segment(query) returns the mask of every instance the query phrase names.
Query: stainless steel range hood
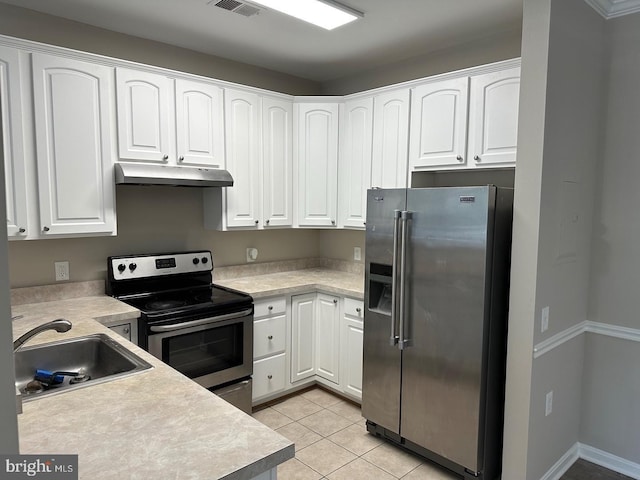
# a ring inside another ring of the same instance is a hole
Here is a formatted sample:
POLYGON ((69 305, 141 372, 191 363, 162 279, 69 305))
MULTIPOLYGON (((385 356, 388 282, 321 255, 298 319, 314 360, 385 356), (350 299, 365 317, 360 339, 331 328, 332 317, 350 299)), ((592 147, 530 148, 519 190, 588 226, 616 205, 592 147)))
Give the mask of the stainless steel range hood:
POLYGON ((225 187, 233 185, 233 179, 231 175, 228 171, 221 169, 195 168, 174 166, 141 164, 119 163, 115 163, 115 183, 120 184, 143 185, 162 185, 196 187, 225 187))

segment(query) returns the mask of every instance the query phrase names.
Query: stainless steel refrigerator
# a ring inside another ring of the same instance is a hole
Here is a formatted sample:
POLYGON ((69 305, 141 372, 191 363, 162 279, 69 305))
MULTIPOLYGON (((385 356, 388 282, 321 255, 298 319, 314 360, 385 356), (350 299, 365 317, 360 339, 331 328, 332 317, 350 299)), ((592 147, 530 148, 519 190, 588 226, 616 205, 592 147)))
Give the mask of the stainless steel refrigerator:
POLYGON ((369 432, 382 436, 442 465, 466 479, 496 479, 500 473, 502 444, 508 289, 513 190, 493 186, 407 189, 373 189, 368 191, 366 230, 366 258, 362 412, 369 432))

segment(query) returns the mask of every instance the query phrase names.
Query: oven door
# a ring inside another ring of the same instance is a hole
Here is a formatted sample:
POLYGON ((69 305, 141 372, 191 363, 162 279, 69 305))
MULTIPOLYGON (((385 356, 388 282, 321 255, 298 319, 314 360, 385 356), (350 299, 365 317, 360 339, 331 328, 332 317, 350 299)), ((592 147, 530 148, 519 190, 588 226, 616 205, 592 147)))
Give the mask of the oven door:
POLYGON ((148 349, 150 353, 206 388, 213 387, 251 375, 253 364, 253 312, 251 308, 239 312, 169 324, 148 326, 148 349))

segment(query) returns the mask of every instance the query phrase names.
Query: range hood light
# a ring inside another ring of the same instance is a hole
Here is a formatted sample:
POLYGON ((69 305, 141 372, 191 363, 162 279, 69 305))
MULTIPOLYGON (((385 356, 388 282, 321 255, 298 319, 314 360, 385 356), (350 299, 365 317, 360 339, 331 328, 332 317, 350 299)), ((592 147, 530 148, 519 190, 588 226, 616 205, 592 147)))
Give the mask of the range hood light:
POLYGON ((250 0, 251 2, 280 12, 318 26, 328 30, 332 30, 340 26, 344 25, 364 16, 362 12, 357 11, 332 0, 250 0))

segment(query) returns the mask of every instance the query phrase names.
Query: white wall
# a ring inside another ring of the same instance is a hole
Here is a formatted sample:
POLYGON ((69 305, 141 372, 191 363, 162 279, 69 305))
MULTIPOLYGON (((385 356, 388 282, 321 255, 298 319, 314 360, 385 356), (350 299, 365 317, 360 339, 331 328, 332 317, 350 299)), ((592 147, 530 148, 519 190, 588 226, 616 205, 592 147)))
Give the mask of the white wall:
MULTIPOLYGON (((640 148, 640 63, 638 59, 640 40, 640 13, 606 21, 608 76, 607 88, 606 135, 598 180, 597 208, 593 232, 593 263, 590 288, 589 320, 640 330, 638 278, 640 270, 640 250, 637 243, 640 238, 640 216, 637 205, 640 201, 640 163, 637 156, 640 148)), ((587 444, 640 465, 640 416, 637 409, 640 403, 640 342, 589 334, 587 338, 583 390, 585 401, 582 418, 581 441, 587 444)))
POLYGON ((582 0, 525 0, 522 57, 522 72, 518 164, 516 169, 514 239, 505 431, 504 478, 539 479, 580 439, 581 386, 584 337, 576 338, 532 361, 533 346, 585 320, 589 295, 590 250, 595 176, 602 140, 603 55, 604 19, 582 0), (544 306, 550 306, 549 329, 543 334, 540 323, 541 311, 544 306), (544 411, 546 394, 553 389, 553 413, 545 418, 544 411))

